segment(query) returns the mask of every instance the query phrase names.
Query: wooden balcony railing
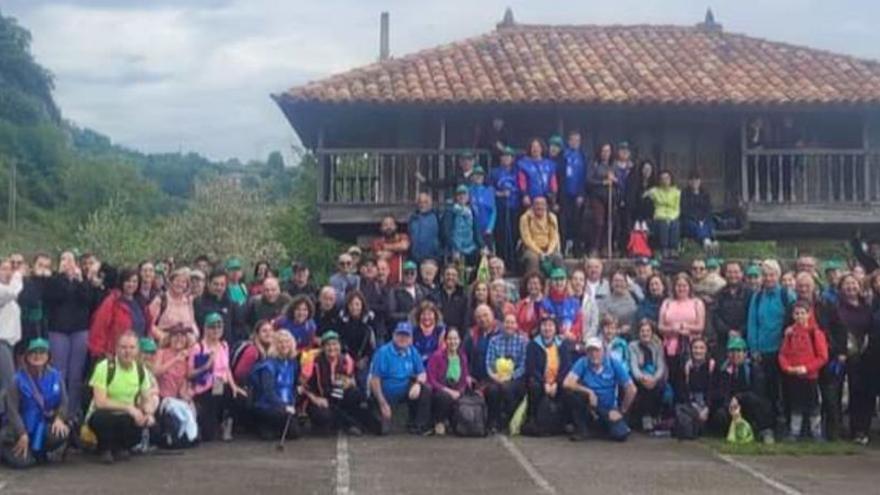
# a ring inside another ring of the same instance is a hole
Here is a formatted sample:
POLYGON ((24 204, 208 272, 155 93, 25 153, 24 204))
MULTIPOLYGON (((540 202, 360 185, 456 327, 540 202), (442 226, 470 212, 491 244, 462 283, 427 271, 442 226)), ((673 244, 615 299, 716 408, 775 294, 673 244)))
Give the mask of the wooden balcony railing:
MULTIPOLYGON (((436 202, 445 200, 444 191, 437 189, 426 189, 424 183, 416 178, 420 175, 429 183, 451 177, 455 172, 457 158, 465 150, 409 149, 318 149, 316 153, 319 165, 318 205, 407 205, 414 204, 418 193, 424 190, 430 191, 436 202)), ((476 163, 486 167, 489 163, 489 154, 483 151, 475 151, 476 163)))
POLYGON ((745 203, 758 204, 802 204, 806 205, 825 204, 863 204, 880 202, 880 153, 862 150, 812 149, 781 150, 765 149, 744 151, 742 163, 742 198, 745 203))

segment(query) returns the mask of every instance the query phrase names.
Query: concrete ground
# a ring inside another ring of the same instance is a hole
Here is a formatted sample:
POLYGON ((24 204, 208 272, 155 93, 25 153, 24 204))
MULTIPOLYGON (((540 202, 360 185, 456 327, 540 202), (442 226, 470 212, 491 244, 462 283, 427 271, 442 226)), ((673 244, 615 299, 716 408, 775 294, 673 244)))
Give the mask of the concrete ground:
POLYGON ((398 435, 383 438, 370 437, 308 438, 288 442, 285 452, 276 452, 274 444, 242 439, 229 444, 210 444, 176 455, 163 454, 140 457, 110 466, 99 465, 92 458, 73 454, 65 464, 19 472, 0 467, 0 494, 39 494, 92 495, 104 493, 153 494, 339 494, 453 494, 502 493, 506 495, 531 494, 638 493, 734 493, 738 494, 877 493, 880 452, 875 448, 858 455, 829 457, 746 457, 723 458, 699 443, 635 436, 623 445, 596 440, 573 444, 565 438, 494 437, 485 439, 427 438, 398 435))

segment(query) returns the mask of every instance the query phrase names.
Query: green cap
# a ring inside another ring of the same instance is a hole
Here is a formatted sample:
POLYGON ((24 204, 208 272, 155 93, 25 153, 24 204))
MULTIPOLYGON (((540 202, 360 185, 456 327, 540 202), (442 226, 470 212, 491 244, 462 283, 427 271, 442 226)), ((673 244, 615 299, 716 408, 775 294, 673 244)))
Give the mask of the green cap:
POLYGON ((751 265, 746 268, 745 273, 746 276, 749 277, 761 276, 761 268, 756 265, 751 265))
POLYGON ((225 265, 226 270, 238 270, 242 269, 242 263, 240 259, 234 257, 227 260, 227 261, 225 265))
POLYGON ((736 336, 729 339, 727 346, 727 351, 747 351, 747 343, 742 337, 736 336))
POLYGON ((558 280, 562 279, 563 280, 567 278, 567 274, 564 268, 556 267, 551 270, 550 275, 551 280, 558 280))
POLYGON ((469 150, 465 150, 458 156, 463 159, 473 159, 475 156, 473 151, 469 150))
POLYGON ((561 148, 564 147, 564 142, 561 136, 557 135, 554 135, 549 138, 548 143, 550 145, 554 145, 561 148))
POLYGON ((417 264, 413 261, 409 260, 403 263, 403 270, 406 271, 416 271, 418 267, 417 264))
POLYGON ((661 261, 658 259, 654 258, 653 260, 652 258, 650 263, 653 268, 659 268, 661 265, 661 261))
POLYGON ((151 354, 157 352, 157 346, 155 341, 151 338, 139 338, 139 349, 141 353, 151 354))
POLYGON ((709 269, 716 269, 720 268, 721 264, 720 260, 717 258, 712 257, 706 260, 706 267, 709 269))
POLYGON ((485 175, 485 170, 482 166, 478 165, 477 164, 472 171, 472 175, 485 175))
POLYGON ((334 340, 339 341, 340 337, 338 333, 332 330, 328 330, 322 335, 320 340, 322 345, 330 341, 334 340))
POLYGON ((207 327, 217 326, 218 324, 221 325, 223 324, 223 318, 219 313, 215 312, 210 312, 212 313, 207 314, 204 321, 204 326, 207 327))
POLYGON ((823 267, 824 271, 839 270, 843 270, 843 263, 838 260, 829 260, 823 263, 823 267))
POLYGON ((504 146, 502 150, 501 151, 501 155, 505 155, 514 156, 516 155, 516 152, 512 147, 508 146, 504 146))
POLYGON ((35 338, 30 341, 27 346, 26 352, 48 352, 50 347, 48 340, 41 338, 35 338))
POLYGON ((628 141, 622 141, 618 144, 617 148, 620 150, 627 150, 629 149, 629 145, 628 141))
POLYGON ((463 184, 456 187, 455 191, 456 195, 461 194, 468 194, 469 190, 467 186, 463 184))

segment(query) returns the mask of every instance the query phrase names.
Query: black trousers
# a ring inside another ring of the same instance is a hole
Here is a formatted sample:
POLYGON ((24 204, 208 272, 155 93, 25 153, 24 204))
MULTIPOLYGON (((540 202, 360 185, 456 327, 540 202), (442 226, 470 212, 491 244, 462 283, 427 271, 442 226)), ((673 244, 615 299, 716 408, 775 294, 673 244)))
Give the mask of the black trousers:
POLYGON ((786 395, 786 399, 792 413, 796 413, 805 416, 812 416, 819 413, 818 387, 817 380, 796 376, 784 375, 784 384, 786 395))
POLYGON ((517 264, 517 246, 520 237, 519 230, 519 211, 507 208, 504 201, 497 201, 496 206, 497 216, 495 230, 495 253, 503 259, 507 267, 511 270, 516 268, 517 264))
POLYGON ((348 428, 353 426, 363 428, 368 418, 364 395, 358 388, 350 387, 345 390, 341 399, 328 398, 328 407, 320 407, 310 402, 307 407, 307 413, 314 428, 326 433, 341 428, 348 428))
POLYGON ((516 379, 501 383, 493 381, 488 383, 484 391, 487 404, 489 424, 497 428, 503 427, 510 419, 515 409, 523 398, 525 394, 525 386, 522 379, 516 379))
POLYGON ((662 406, 664 385, 663 383, 657 383, 653 389, 647 389, 640 382, 636 382, 637 394, 633 403, 630 414, 634 421, 640 421, 642 417, 648 416, 651 417, 656 417, 660 415, 662 406))
MULTIPOLYGON (((409 399, 408 395, 404 395, 401 401, 406 401, 408 410, 407 427, 414 429, 422 430, 426 429, 429 425, 431 413, 431 402, 432 398, 430 388, 423 383, 420 388, 420 395, 414 400, 409 399)), ((378 401, 373 396, 370 401, 374 427, 377 434, 384 435, 390 433, 391 427, 391 422, 383 419, 381 413, 378 401)), ((392 409, 395 404, 391 403, 392 409)))
POLYGON ((783 392, 782 377, 778 361, 778 353, 763 353, 761 356, 761 367, 764 374, 765 382, 765 388, 763 396, 769 399, 771 404, 771 410, 777 424, 785 424, 788 410, 783 392))
POLYGON ((218 434, 222 420, 231 415, 233 408, 233 402, 231 393, 228 387, 224 387, 224 395, 213 395, 210 389, 193 397, 197 412, 197 418, 201 440, 208 442, 215 440, 218 434))
MULTIPOLYGON (((748 392, 735 395, 739 403, 743 418, 750 423, 756 433, 766 429, 773 428, 775 419, 772 406, 771 401, 752 392, 748 392)), ((731 421, 731 417, 728 411, 729 401, 716 409, 712 416, 711 420, 717 432, 726 435, 731 421)))
POLYGON ((849 407, 850 431, 853 436, 867 434, 870 428, 871 422, 874 415, 877 395, 877 387, 875 383, 880 378, 871 376, 869 363, 859 357, 851 358, 847 365, 847 372, 849 387, 849 407))
POLYGON ((438 389, 432 391, 432 403, 431 407, 432 411, 432 419, 434 423, 447 422, 452 420, 453 415, 457 401, 443 389, 438 389))
POLYGON ((112 451, 129 450, 141 440, 142 429, 136 425, 132 417, 127 412, 104 410, 95 410, 89 420, 89 425, 95 433, 98 442, 97 451, 103 452, 108 450, 112 451))
POLYGON ((842 415, 841 395, 843 384, 843 377, 839 376, 832 372, 825 366, 820 372, 818 384, 821 397, 821 412, 823 419, 823 430, 828 440, 833 441, 839 438, 841 425, 842 415))
POLYGON ((560 196, 560 212, 559 217, 561 221, 563 244, 563 248, 569 240, 573 245, 573 254, 576 258, 583 254, 585 246, 582 229, 584 206, 578 206, 575 198, 571 198, 562 193, 560 196))

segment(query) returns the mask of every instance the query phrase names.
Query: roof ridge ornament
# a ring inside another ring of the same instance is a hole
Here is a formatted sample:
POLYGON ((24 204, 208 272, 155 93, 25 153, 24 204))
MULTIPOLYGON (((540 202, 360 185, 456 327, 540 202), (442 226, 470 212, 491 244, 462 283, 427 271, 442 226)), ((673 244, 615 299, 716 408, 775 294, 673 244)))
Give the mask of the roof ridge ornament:
POLYGON ((703 23, 698 23, 697 26, 699 28, 709 32, 721 32, 723 27, 721 23, 716 22, 714 14, 711 8, 712 7, 708 7, 705 16, 703 23))
POLYGON ((497 30, 498 29, 512 28, 516 26, 516 22, 511 7, 507 7, 504 12, 502 20, 496 26, 497 30))

